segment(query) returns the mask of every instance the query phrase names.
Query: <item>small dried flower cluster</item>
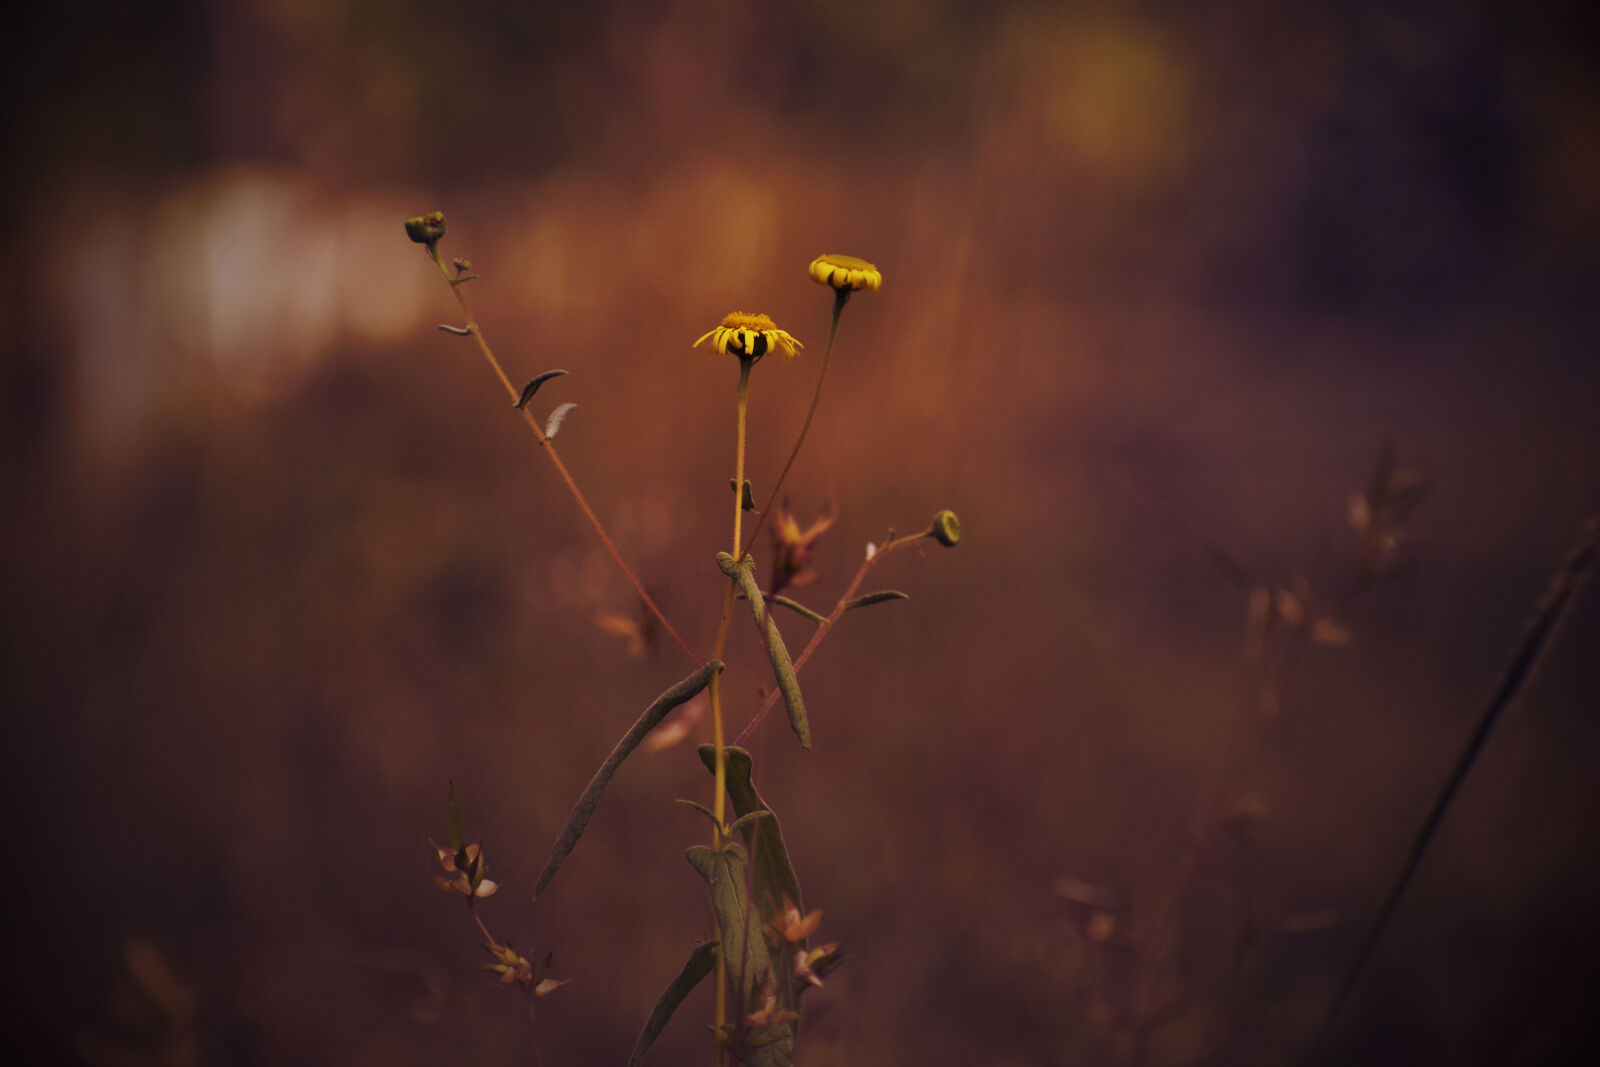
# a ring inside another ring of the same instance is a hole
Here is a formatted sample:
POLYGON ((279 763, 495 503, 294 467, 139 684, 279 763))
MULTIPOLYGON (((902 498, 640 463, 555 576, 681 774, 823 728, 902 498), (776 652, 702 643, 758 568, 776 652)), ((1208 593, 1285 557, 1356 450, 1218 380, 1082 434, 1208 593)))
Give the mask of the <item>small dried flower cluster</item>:
POLYGON ((549 978, 554 953, 547 953, 541 962, 536 965, 520 955, 508 945, 484 944, 484 948, 496 961, 492 964, 486 965, 484 969, 497 975, 500 983, 506 985, 519 985, 532 996, 543 997, 569 981, 549 978))
POLYGON ((1314 601, 1308 580, 1301 575, 1288 587, 1257 586, 1250 589, 1247 599, 1248 609, 1246 656, 1252 662, 1259 660, 1266 642, 1275 632, 1301 633, 1313 643, 1331 647, 1344 647, 1353 639, 1349 628, 1321 611, 1314 601))
POLYGON ((835 518, 831 510, 819 517, 803 529, 785 502, 774 509, 771 531, 773 559, 770 593, 774 595, 789 587, 801 588, 812 584, 822 576, 814 564, 815 549, 822 536, 833 525, 835 518))
POLYGON ((1358 573, 1368 581, 1391 577, 1406 565, 1413 540, 1399 527, 1426 496, 1432 485, 1418 469, 1398 466, 1392 444, 1386 443, 1372 472, 1366 492, 1351 495, 1349 506, 1349 521, 1357 536, 1356 555, 1358 573))
POLYGON ((745 1016, 744 1023, 753 1028, 757 1028, 796 1021, 800 1018, 799 1012, 780 1008, 776 984, 770 976, 761 989, 757 1006, 745 1016))
POLYGON ((786 897, 767 928, 776 946, 793 952, 792 972, 795 979, 821 989, 824 977, 842 962, 839 943, 831 943, 815 948, 809 948, 804 944, 820 924, 822 913, 819 908, 803 916, 797 906, 786 897))
POLYGON ((500 888, 498 883, 486 877, 486 862, 479 844, 467 844, 453 850, 440 845, 430 839, 430 843, 436 850, 439 862, 448 877, 435 876, 436 883, 447 892, 460 895, 473 899, 483 899, 493 895, 500 888))
POLYGON ((436 876, 435 881, 445 892, 465 897, 481 931, 488 940, 482 945, 495 961, 484 968, 496 976, 501 984, 519 986, 531 996, 544 996, 567 982, 549 978, 552 956, 548 953, 538 965, 520 955, 508 944, 499 944, 477 915, 476 902, 496 894, 501 885, 486 877, 487 866, 481 843, 464 843, 461 815, 453 782, 448 799, 449 839, 454 847, 447 847, 430 840, 445 876, 436 876))

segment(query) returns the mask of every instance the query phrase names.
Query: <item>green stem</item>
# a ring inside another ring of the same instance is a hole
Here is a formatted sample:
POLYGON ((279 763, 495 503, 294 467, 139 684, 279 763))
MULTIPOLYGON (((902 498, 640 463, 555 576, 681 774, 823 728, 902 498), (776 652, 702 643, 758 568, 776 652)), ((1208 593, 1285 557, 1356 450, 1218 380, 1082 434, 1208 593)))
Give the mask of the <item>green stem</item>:
MULTIPOLYGON (((713 675, 709 686, 714 748, 714 814, 713 847, 720 850, 723 845, 725 822, 726 766, 726 749, 720 691, 720 673, 713 675)), ((736 404, 737 418, 733 542, 735 552, 739 549, 743 510, 743 492, 749 382, 753 359, 742 357, 736 404)), ((716 961, 714 1023, 714 1066, 721 1067, 724 1062, 724 1029, 727 1018, 725 953, 718 951, 716 961)), ((737 580, 730 578, 712 654, 713 660, 720 659, 725 649, 737 580)))

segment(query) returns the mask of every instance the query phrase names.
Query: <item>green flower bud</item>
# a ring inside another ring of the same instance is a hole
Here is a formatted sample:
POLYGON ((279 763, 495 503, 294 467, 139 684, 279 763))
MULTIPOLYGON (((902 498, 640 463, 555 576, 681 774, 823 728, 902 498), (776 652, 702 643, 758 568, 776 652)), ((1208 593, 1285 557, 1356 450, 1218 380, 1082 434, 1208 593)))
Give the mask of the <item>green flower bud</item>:
POLYGON ((408 236, 412 242, 433 246, 444 236, 446 231, 445 218, 442 212, 436 211, 406 220, 404 225, 408 236))
POLYGON ((961 526, 958 518, 953 511, 946 509, 936 514, 928 533, 942 545, 948 547, 953 547, 959 543, 961 536, 961 526))

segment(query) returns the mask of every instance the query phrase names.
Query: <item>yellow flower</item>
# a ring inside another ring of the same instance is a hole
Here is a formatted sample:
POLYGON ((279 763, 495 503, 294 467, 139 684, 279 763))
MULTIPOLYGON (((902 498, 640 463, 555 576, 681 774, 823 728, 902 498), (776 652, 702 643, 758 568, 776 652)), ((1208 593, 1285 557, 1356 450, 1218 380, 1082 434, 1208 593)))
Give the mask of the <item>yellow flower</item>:
POLYGON ((865 289, 876 292, 881 286, 882 276, 876 265, 855 257, 833 254, 824 254, 810 263, 809 274, 817 282, 828 285, 838 290, 856 290, 865 289))
POLYGON ((758 359, 774 348, 781 350, 787 360, 793 359, 803 344, 785 331, 777 328, 771 318, 764 314, 749 314, 737 311, 726 316, 718 327, 701 336, 691 347, 697 347, 709 338, 713 349, 724 354, 731 352, 743 358, 758 359))

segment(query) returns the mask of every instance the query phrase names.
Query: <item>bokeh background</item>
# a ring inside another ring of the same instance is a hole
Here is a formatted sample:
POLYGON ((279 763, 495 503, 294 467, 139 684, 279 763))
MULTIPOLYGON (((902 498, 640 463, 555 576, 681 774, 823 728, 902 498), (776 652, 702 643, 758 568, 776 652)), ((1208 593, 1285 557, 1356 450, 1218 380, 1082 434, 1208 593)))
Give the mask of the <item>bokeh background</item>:
MULTIPOLYGON (((851 3, 164 0, 34 6, 4 64, 11 278, 4 291, 4 703, 9 856, 4 1043, 39 1064, 528 1063, 614 1063, 711 918, 683 852, 706 828, 672 798, 710 796, 690 743, 628 761, 571 861, 535 907, 530 887, 568 807, 616 736, 689 662, 669 642, 638 657, 594 620, 637 607, 470 344, 434 329, 460 316, 400 220, 439 207, 451 225, 442 252, 476 264, 470 299, 515 380, 564 366, 548 402, 576 401, 559 444, 619 543, 691 642, 708 647, 720 601, 736 367, 688 346, 730 309, 764 310, 808 345, 801 360, 761 364, 752 395, 752 480, 770 484, 804 412, 826 335, 830 298, 803 271, 824 250, 874 259, 886 284, 848 305, 818 423, 787 489, 802 518, 834 508, 810 602, 830 604, 871 542, 953 507, 968 531, 961 547, 896 554, 872 578, 912 598, 846 618, 804 674, 817 746, 804 754, 775 720, 754 736, 760 786, 781 816, 809 899, 850 960, 810 1002, 802 1063, 1290 1063, 1303 1053, 1434 794, 1564 551, 1600 503, 1600 386, 1594 361, 1600 233, 1600 86, 1589 6, 1431 1, 1194 4, 895 1, 851 3), (492 927, 572 981, 527 1017, 518 997, 489 983, 467 915, 431 881, 450 779, 504 889, 483 909, 492 927), (1348 506, 1386 440, 1435 487, 1408 525, 1417 566, 1348 602, 1348 506), (1257 713, 1262 667, 1246 661, 1246 592, 1211 561, 1198 536, 1272 586, 1303 576, 1353 633, 1347 648, 1274 637, 1278 715, 1257 713), (1215 834, 1195 876, 1181 875, 1220 770, 1258 822, 1247 846, 1215 834), (1119 1027, 1138 953, 1160 956, 1150 1000, 1173 1006, 1137 1047, 1119 1027), (1152 952, 1175 899, 1178 934, 1152 952)), ((1517 1064, 1580 1059, 1595 1040, 1600 604, 1587 599, 1493 739, 1326 1047, 1327 1062, 1517 1064)), ((656 1048, 655 1063, 703 1062, 710 997, 700 989, 656 1048)), ((754 634, 738 626, 727 685, 736 726, 754 708, 763 672, 754 634)))

